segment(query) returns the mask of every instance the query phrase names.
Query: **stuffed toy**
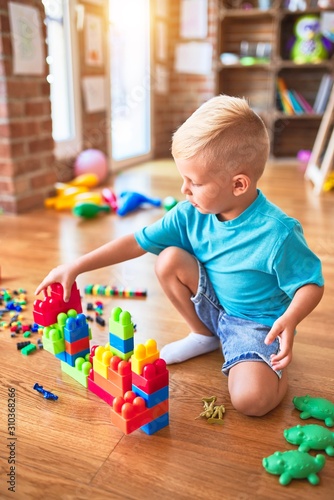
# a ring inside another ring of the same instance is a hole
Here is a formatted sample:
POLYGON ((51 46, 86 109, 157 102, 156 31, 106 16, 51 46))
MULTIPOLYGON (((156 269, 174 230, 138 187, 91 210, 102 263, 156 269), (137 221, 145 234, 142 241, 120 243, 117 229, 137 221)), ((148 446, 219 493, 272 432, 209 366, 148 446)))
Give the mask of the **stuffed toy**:
POLYGON ((328 50, 326 46, 329 43, 322 36, 319 17, 314 15, 306 15, 299 18, 296 22, 294 28, 294 32, 296 37, 291 49, 290 56, 293 61, 298 64, 313 63, 319 63, 328 58, 328 50))

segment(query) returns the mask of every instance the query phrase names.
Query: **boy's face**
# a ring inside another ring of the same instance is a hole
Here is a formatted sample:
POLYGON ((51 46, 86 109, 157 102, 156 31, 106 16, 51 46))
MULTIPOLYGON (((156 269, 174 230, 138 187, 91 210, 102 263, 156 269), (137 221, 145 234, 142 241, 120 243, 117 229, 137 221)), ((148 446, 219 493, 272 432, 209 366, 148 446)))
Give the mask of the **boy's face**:
POLYGON ((179 159, 175 158, 175 162, 183 180, 181 191, 189 202, 201 213, 206 214, 226 214, 235 208, 236 199, 233 193, 233 182, 229 175, 220 174, 219 176, 199 158, 194 157, 189 159, 179 159))

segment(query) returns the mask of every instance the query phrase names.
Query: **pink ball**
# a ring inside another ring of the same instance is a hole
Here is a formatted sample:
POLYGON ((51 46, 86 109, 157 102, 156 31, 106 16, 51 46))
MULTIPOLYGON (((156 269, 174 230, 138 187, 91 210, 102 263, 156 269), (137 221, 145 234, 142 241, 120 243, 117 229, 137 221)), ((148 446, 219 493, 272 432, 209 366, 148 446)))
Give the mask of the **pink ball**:
POLYGON ((95 174, 99 179, 102 183, 106 178, 108 174, 108 164, 107 159, 104 153, 98 150, 94 149, 87 149, 80 153, 77 157, 74 164, 74 169, 75 177, 81 175, 90 173, 95 174))

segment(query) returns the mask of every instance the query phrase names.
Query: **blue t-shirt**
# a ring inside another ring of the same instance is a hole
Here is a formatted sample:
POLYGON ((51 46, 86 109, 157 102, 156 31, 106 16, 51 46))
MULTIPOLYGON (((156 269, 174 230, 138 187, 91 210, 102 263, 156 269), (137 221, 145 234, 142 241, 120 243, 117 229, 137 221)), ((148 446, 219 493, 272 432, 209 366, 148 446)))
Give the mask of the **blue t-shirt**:
POLYGON ((324 282, 319 258, 310 250, 305 240, 300 223, 287 215, 266 199, 262 192, 258 191, 257 199, 241 214, 235 219, 221 222, 214 214, 202 214, 187 201, 180 202, 161 219, 149 226, 135 233, 136 242, 146 251, 157 254, 167 247, 174 246, 184 249, 197 258, 204 266, 218 298, 227 314, 272 326, 275 320, 285 312, 298 288, 310 283, 322 286, 324 282))

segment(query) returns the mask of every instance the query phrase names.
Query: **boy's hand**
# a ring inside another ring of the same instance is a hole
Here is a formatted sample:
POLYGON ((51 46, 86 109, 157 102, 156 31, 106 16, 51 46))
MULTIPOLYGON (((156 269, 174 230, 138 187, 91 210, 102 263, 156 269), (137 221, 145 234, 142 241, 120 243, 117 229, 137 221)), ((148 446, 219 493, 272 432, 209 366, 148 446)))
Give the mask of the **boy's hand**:
POLYGON ((294 337, 295 329, 295 325, 293 325, 284 318, 284 316, 282 316, 276 320, 271 329, 268 333, 265 339, 265 344, 269 345, 278 337, 279 342, 280 346, 280 350, 278 354, 271 356, 271 363, 274 370, 280 370, 288 366, 292 359, 292 352, 294 337))
POLYGON ((50 272, 44 279, 36 289, 35 294, 38 295, 42 291, 46 292, 46 290, 51 284, 56 283, 60 283, 63 288, 63 298, 65 302, 68 302, 70 298, 72 286, 76 278, 76 275, 71 265, 61 265, 49 271, 50 272))

